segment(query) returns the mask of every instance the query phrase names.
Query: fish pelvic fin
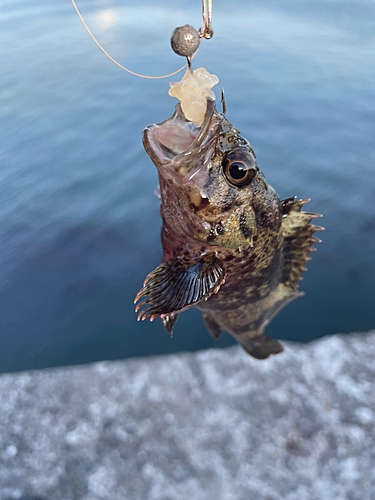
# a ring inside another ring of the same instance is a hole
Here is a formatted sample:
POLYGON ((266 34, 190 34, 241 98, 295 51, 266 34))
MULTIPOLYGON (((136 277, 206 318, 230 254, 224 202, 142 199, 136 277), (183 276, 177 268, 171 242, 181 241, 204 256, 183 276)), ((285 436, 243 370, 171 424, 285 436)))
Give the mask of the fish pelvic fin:
POLYGON ((284 266, 282 278, 282 283, 292 291, 296 291, 303 271, 306 270, 305 265, 308 260, 310 260, 309 254, 316 249, 311 246, 317 242, 321 241, 317 238, 312 236, 315 231, 324 230, 320 226, 309 224, 313 219, 321 217, 321 215, 307 212, 301 212, 301 209, 310 199, 303 199, 289 198, 282 200, 281 205, 283 215, 282 226, 282 232, 284 239, 284 266))
POLYGON ((178 318, 179 314, 176 314, 172 315, 168 315, 161 318, 163 326, 167 331, 171 339, 173 336, 173 332, 174 326, 178 318))
MULTIPOLYGON (((137 294, 134 302, 137 303, 136 311, 140 310, 137 320, 143 320, 149 317, 151 321, 157 317, 165 318, 169 316, 174 316, 178 313, 197 304, 218 292, 225 279, 225 273, 223 265, 214 253, 208 253, 200 261, 192 263, 177 259, 162 263, 148 275, 141 290, 137 294)), ((170 334, 175 321, 167 320, 162 323, 170 334)))
POLYGON ((282 345, 276 340, 268 336, 264 333, 259 334, 253 337, 254 332, 249 332, 249 339, 245 340, 238 340, 242 348, 249 354, 254 358, 263 360, 267 358, 273 354, 277 354, 282 353, 284 349, 282 345))

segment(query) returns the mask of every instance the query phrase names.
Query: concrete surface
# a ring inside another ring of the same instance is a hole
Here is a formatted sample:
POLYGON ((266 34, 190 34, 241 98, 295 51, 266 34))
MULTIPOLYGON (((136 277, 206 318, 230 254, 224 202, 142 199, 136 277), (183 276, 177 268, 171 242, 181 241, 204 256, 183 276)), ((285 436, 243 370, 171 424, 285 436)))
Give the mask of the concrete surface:
POLYGON ((45 500, 313 500, 375 500, 375 334, 369 333, 324 338, 306 346, 287 344, 283 354, 264 361, 253 360, 237 347, 151 358, 99 363, 86 366, 4 375, 0 377, 0 499, 45 500))

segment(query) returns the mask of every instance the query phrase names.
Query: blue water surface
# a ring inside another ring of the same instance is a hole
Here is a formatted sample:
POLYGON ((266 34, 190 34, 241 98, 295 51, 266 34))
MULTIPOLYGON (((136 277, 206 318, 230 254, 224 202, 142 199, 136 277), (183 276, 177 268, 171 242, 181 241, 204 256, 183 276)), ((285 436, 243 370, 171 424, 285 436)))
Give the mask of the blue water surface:
MULTIPOLYGON (((40 1, 0 0, 0 371, 19 370, 227 345, 232 342, 227 334, 219 341, 210 340, 197 311, 188 311, 180 318, 172 341, 158 322, 137 324, 133 300, 147 273, 157 266, 161 258, 159 200, 153 195, 158 183, 156 170, 141 146, 141 130, 148 124, 168 118, 172 113, 176 101, 167 95, 169 80, 143 80, 127 74, 107 59, 87 34, 69 0, 40 1)), ((369 0, 289 0, 237 1, 214 0, 214 38, 203 42, 193 65, 217 74, 226 93, 228 118, 253 145, 261 169, 281 197, 312 198, 306 209, 323 214, 326 231, 300 286, 306 295, 285 308, 267 329, 276 338, 306 341, 331 333, 367 330, 375 327, 375 146, 375 3, 369 0)), ((169 37, 174 28, 186 23, 201 26, 201 1, 178 1, 76 0, 87 23, 109 53, 132 70, 153 75, 170 73, 184 63, 169 48, 169 37)))

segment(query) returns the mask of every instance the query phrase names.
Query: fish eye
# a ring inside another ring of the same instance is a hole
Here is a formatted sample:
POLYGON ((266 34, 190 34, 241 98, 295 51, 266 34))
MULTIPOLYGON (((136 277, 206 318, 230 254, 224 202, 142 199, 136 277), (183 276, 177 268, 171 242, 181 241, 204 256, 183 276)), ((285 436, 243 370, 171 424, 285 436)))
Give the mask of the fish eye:
POLYGON ((236 187, 242 187, 250 184, 256 175, 256 168, 254 165, 254 161, 246 151, 233 151, 226 155, 222 163, 224 174, 228 182, 236 187))

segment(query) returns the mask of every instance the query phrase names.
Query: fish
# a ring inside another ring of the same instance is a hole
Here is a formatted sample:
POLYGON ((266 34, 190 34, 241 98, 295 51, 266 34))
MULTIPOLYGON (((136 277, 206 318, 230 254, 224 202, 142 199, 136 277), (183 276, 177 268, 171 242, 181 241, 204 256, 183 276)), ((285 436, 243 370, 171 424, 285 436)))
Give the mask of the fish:
POLYGON ((321 241, 312 234, 324 228, 310 223, 322 215, 301 211, 302 207, 310 200, 293 197, 281 200, 258 166, 253 147, 226 118, 226 106, 222 95, 223 112, 217 111, 214 100, 208 99, 203 123, 199 127, 186 120, 179 103, 172 117, 160 123, 147 126, 143 133, 143 146, 158 171, 162 222, 161 238, 163 253, 161 264, 148 275, 135 300, 139 320, 160 318, 170 337, 180 313, 194 306, 200 310, 207 330, 216 340, 225 331, 231 335, 249 355, 261 360, 283 351, 282 344, 265 333, 264 328, 287 303, 304 294, 297 288, 314 243, 321 241))

